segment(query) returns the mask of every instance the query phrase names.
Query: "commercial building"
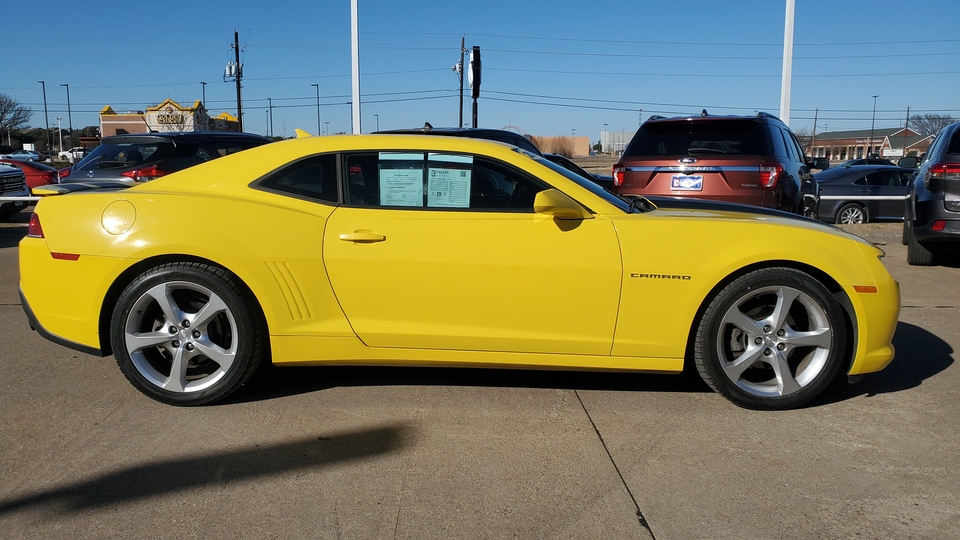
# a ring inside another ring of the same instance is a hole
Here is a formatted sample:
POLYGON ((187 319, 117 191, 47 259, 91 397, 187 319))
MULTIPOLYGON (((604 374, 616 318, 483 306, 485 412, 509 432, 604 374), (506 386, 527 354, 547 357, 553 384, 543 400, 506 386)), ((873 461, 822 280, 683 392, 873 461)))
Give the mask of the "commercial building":
POLYGON ((141 111, 126 111, 118 114, 109 104, 100 111, 100 127, 102 136, 137 133, 189 131, 238 131, 238 123, 236 117, 225 112, 215 117, 210 116, 201 101, 197 101, 190 107, 183 106, 171 99, 167 99, 157 105, 141 111))
POLYGON ((832 161, 842 161, 861 158, 871 155, 878 155, 885 158, 898 158, 907 155, 921 155, 926 151, 933 139, 934 135, 921 135, 908 128, 878 128, 873 130, 838 131, 818 133, 811 142, 808 152, 812 157, 826 157, 832 161))

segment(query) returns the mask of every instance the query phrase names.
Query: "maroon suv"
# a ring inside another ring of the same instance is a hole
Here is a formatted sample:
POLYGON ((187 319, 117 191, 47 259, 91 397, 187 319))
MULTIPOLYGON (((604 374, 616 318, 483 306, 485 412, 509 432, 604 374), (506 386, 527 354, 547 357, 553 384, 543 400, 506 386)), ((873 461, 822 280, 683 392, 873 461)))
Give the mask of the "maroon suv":
POLYGON ((817 186, 811 175, 811 162, 806 158, 794 134, 776 117, 762 112, 754 116, 710 116, 704 111, 700 116, 672 118, 653 117, 642 124, 612 171, 615 192, 624 195, 690 197, 761 206, 809 216, 816 215, 817 186))

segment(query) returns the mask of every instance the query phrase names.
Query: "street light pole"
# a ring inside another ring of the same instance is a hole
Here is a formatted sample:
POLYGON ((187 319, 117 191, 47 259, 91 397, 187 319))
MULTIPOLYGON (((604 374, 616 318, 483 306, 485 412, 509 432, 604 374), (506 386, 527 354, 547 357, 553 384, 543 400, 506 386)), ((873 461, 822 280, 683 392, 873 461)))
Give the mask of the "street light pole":
POLYGON ((270 137, 273 138, 274 134, 272 108, 273 110, 272 102, 272 98, 268 97, 269 118, 270 130, 270 137))
POLYGON ((374 114, 376 121, 376 131, 379 132, 379 116, 378 114, 374 114))
POLYGON ((601 152, 605 151, 603 144, 604 135, 607 131, 608 122, 603 124, 604 128, 603 132, 601 135, 601 152))
POLYGON ((321 122, 320 101, 319 88, 319 84, 312 84, 310 85, 316 88, 316 102, 317 110, 318 130, 318 134, 322 134, 321 122))
POLYGON ((60 85, 66 88, 67 101, 68 107, 68 124, 70 131, 71 143, 72 141, 73 134, 72 119, 72 114, 70 100, 69 84, 62 84, 60 85))
POLYGON ((64 151, 63 150, 63 139, 62 135, 61 122, 62 118, 61 117, 57 117, 56 119, 58 123, 59 142, 60 148, 60 152, 64 151))
POLYGON ((325 121, 326 130, 326 134, 329 135, 329 121, 325 121))
POLYGON ((45 118, 45 129, 47 142, 47 146, 48 150, 52 147, 52 143, 50 133, 50 127, 48 115, 48 110, 45 89, 45 81, 37 81, 42 85, 43 93, 44 108, 45 118))
POLYGON ((871 124, 871 129, 870 138, 868 142, 868 149, 867 156, 869 159, 869 154, 870 154, 869 150, 872 148, 874 132, 874 124, 875 118, 876 102, 879 95, 873 95, 872 97, 874 101, 873 104, 873 110, 871 124))

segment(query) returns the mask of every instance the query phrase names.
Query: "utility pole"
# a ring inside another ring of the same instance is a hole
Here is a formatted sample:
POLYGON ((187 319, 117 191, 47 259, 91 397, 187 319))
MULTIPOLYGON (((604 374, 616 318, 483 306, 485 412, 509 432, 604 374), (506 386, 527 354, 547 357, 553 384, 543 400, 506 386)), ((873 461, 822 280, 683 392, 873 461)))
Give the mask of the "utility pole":
POLYGON ((243 132, 242 101, 241 81, 242 75, 242 65, 240 62, 240 51, 238 37, 238 33, 235 29, 234 34, 234 44, 236 68, 237 68, 236 79, 237 106, 238 116, 238 128, 239 132, 243 132))
POLYGON ((274 137, 273 120, 273 116, 272 112, 273 108, 272 103, 272 98, 268 97, 269 122, 270 126, 270 137, 272 138, 274 137))
POLYGON ((463 127, 463 99, 464 95, 463 72, 463 66, 465 50, 465 35, 462 35, 461 42, 459 62, 455 67, 455 71, 458 73, 460 87, 459 88, 459 120, 458 127, 463 127))
POLYGON ((42 85, 43 93, 44 108, 45 118, 45 128, 47 143, 47 148, 49 152, 52 146, 51 136, 49 126, 48 110, 45 89, 45 81, 37 81, 42 85))
POLYGON ((900 157, 906 157, 907 151, 907 137, 909 121, 909 112, 910 108, 908 105, 906 112, 906 117, 904 131, 904 136, 903 155, 900 157))
MULTIPOLYGON (((811 135, 810 150, 812 155, 816 136, 816 129, 818 114, 818 107, 815 110, 815 116, 813 126, 812 137, 811 135)), ((815 155, 811 157, 816 157, 815 155)))
POLYGON ((320 103, 319 84, 315 83, 310 85, 316 88, 316 99, 317 109, 318 131, 318 135, 322 135, 321 120, 320 103))
POLYGON ((872 116, 871 127, 870 138, 867 145, 867 154, 865 157, 870 158, 870 150, 873 144, 874 128, 875 115, 876 103, 878 95, 873 95, 873 111, 872 116))

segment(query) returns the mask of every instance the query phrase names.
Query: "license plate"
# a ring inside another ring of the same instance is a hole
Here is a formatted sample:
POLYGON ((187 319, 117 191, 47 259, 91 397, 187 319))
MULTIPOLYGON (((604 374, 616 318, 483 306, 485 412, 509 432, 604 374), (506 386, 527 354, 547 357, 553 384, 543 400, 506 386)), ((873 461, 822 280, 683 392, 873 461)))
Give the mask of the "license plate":
POLYGON ((671 179, 671 190, 680 191, 701 191, 703 186, 703 175, 674 175, 671 179))

